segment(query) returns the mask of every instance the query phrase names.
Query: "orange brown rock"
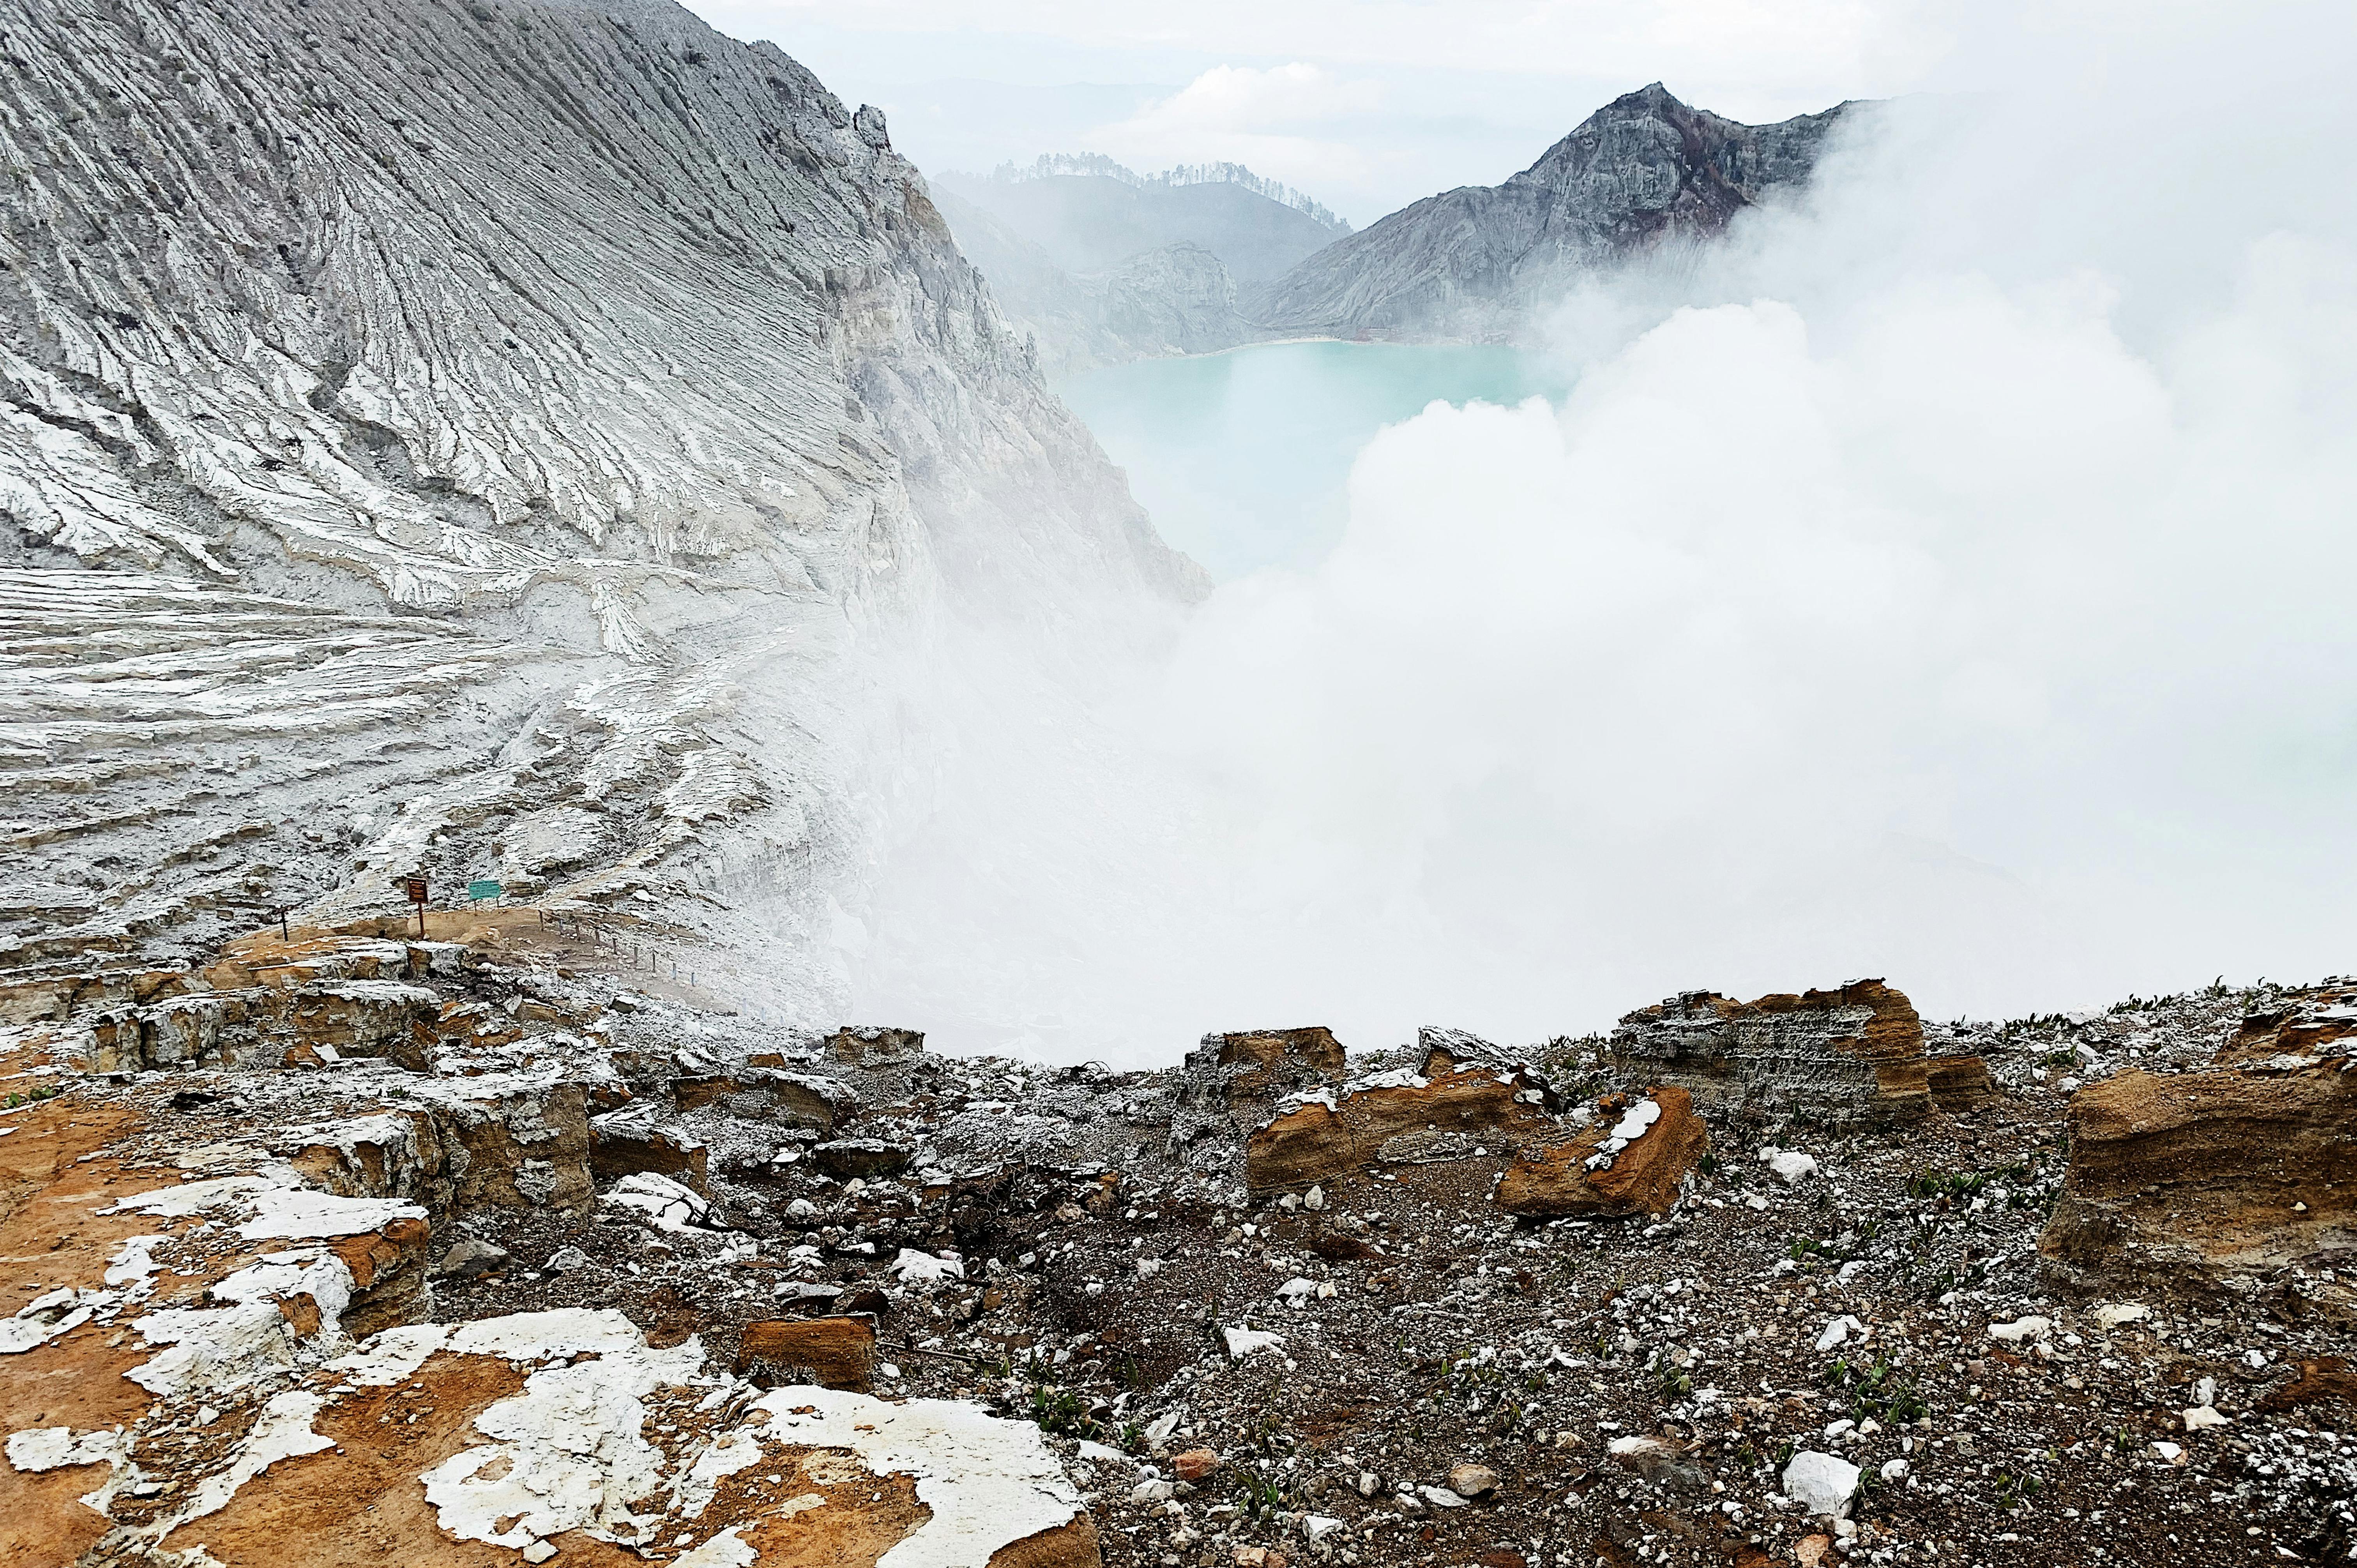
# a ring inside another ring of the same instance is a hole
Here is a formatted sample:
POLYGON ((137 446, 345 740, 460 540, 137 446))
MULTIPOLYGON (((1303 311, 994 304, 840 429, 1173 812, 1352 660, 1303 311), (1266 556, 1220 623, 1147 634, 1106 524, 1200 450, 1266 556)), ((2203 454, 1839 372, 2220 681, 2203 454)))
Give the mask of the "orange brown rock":
POLYGON ((2357 1049, 2357 987, 2330 983, 2298 994, 2289 1000, 2247 1015, 2217 1054, 2217 1066, 2262 1061, 2279 1056, 2345 1058, 2357 1049))
POLYGON ((1245 1147, 1246 1184, 1254 1191, 1281 1190, 1329 1181, 1372 1164, 1384 1143, 1403 1133, 1426 1129, 1505 1134, 1540 1121, 1539 1112, 1516 1100, 1517 1086, 1486 1066, 1337 1094, 1331 1103, 1316 1099, 1284 1111, 1250 1135, 1245 1147))
MULTIPOLYGON (((1613 1123, 1607 1120, 1567 1143, 1524 1152, 1504 1171, 1495 1197, 1505 1211, 1525 1218, 1605 1217, 1665 1213, 1676 1201, 1684 1178, 1710 1146, 1708 1133, 1684 1090, 1664 1086, 1651 1092, 1662 1114, 1643 1133, 1612 1156, 1609 1167, 1590 1170, 1587 1162, 1601 1150, 1613 1123)), ((1606 1116, 1615 1118, 1621 1108, 1608 1100, 1606 1116)))
POLYGON ((2039 1246, 2050 1272, 2064 1286, 2093 1289, 2136 1283, 2165 1293, 2262 1281, 2289 1268, 2340 1268, 2357 1259, 2357 1073, 2313 1068, 2297 1071, 2219 1070, 2167 1076, 2132 1070, 2079 1090, 2070 1112, 2071 1160, 2061 1194, 2039 1246))
POLYGON ((792 1321, 769 1321, 748 1324, 742 1332, 738 1362, 740 1370, 762 1367, 776 1375, 806 1369, 813 1380, 823 1387, 866 1392, 871 1390, 877 1358, 877 1337, 873 1326, 859 1318, 832 1317, 792 1321))
POLYGON ((1927 1063, 1927 1085, 1934 1106, 1943 1112, 1956 1112, 1974 1109, 1996 1097, 1996 1086, 1984 1060, 1977 1056, 1931 1057, 1927 1063))

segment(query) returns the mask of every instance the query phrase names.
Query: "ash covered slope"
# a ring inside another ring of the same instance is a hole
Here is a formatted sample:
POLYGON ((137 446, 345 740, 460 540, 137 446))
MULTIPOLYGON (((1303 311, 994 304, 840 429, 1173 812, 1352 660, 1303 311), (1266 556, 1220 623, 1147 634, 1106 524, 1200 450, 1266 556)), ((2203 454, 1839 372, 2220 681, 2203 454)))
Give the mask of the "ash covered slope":
POLYGON ((0 940, 21 960, 205 941, 240 903, 371 904, 413 865, 611 900, 647 888, 663 910, 693 913, 689 886, 750 877, 792 908, 848 833, 842 770, 823 744, 846 626, 976 603, 1169 602, 1194 592, 1199 574, 1161 544, 1087 433, 1052 397, 872 109, 853 113, 775 47, 726 40, 676 5, 642 0, 270 0, 232 7, 70 1, 15 11, 5 38, 0 305, 0 616, 63 635, 8 644, 0 693, 18 886, 0 940))
POLYGON ((1244 312, 1272 332, 1336 336, 1492 337, 1509 335, 1532 307, 1552 302, 1576 274, 1668 240, 1708 238, 1769 191, 1805 182, 1830 131, 1849 105, 1764 126, 1747 126, 1685 105, 1657 83, 1616 100, 1593 114, 1528 168, 1498 187, 1467 187, 1427 198, 1325 248, 1244 299, 1244 312))

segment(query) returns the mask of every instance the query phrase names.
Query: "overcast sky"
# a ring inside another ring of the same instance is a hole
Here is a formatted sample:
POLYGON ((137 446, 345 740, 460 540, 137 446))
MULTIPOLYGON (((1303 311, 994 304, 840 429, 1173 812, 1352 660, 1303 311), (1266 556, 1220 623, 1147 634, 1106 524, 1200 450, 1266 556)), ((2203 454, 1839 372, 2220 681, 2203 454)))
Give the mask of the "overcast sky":
MULTIPOLYGON (((2012 29, 1991 27, 2005 5, 1863 0, 1206 0, 1183 5, 1067 0, 1008 0, 986 5, 931 0, 688 0, 712 24, 737 37, 770 38, 816 70, 841 97, 886 108, 898 146, 925 169, 980 168, 1050 151, 1103 151, 1146 169, 1231 158, 1303 188, 1361 225, 1434 190, 1505 178, 1611 97, 1659 79, 1687 102, 1754 124, 1821 109, 1844 99, 1974 84, 2012 29)), ((2120 25, 2164 28, 2175 0, 2124 5, 2057 0, 2037 6, 2031 33, 2120 25)))

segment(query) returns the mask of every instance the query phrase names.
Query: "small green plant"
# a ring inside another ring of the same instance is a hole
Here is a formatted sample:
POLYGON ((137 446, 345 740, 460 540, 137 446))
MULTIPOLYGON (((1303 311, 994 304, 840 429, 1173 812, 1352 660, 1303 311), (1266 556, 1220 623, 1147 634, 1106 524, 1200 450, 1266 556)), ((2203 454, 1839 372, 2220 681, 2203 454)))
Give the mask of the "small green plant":
POLYGON ((2040 1483, 2036 1477, 2018 1477, 2007 1471, 2000 1471, 1996 1478, 1996 1504, 2008 1513, 2021 1507, 2040 1490, 2040 1483))
POLYGON ((1089 1405, 1081 1396, 1052 1382, 1052 1367, 1035 1351, 1025 1358, 1024 1371, 1028 1384, 1028 1417, 1049 1434, 1095 1440, 1100 1434, 1101 1426, 1089 1413, 1089 1405))
POLYGON ((1852 1363, 1846 1358, 1837 1359, 1820 1375, 1820 1384, 1835 1393, 1849 1395, 1851 1418, 1861 1421, 1870 1417, 1896 1424, 1910 1423, 1928 1413, 1929 1407, 1911 1380, 1881 1356, 1869 1367, 1852 1363))
POLYGON ((1272 1477, 1261 1475, 1255 1467, 1239 1467, 1237 1475, 1238 1505, 1246 1518, 1255 1520, 1265 1519, 1286 1509, 1288 1499, 1283 1487, 1272 1477))

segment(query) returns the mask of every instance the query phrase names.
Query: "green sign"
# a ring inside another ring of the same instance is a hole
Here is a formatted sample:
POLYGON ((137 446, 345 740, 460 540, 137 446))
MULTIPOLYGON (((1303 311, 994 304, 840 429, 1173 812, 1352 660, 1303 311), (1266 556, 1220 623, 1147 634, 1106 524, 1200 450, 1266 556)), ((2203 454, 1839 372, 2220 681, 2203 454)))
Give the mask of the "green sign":
POLYGON ((479 900, 488 898, 495 899, 502 897, 503 887, 500 882, 492 880, 474 880, 468 884, 468 894, 470 899, 479 900))

